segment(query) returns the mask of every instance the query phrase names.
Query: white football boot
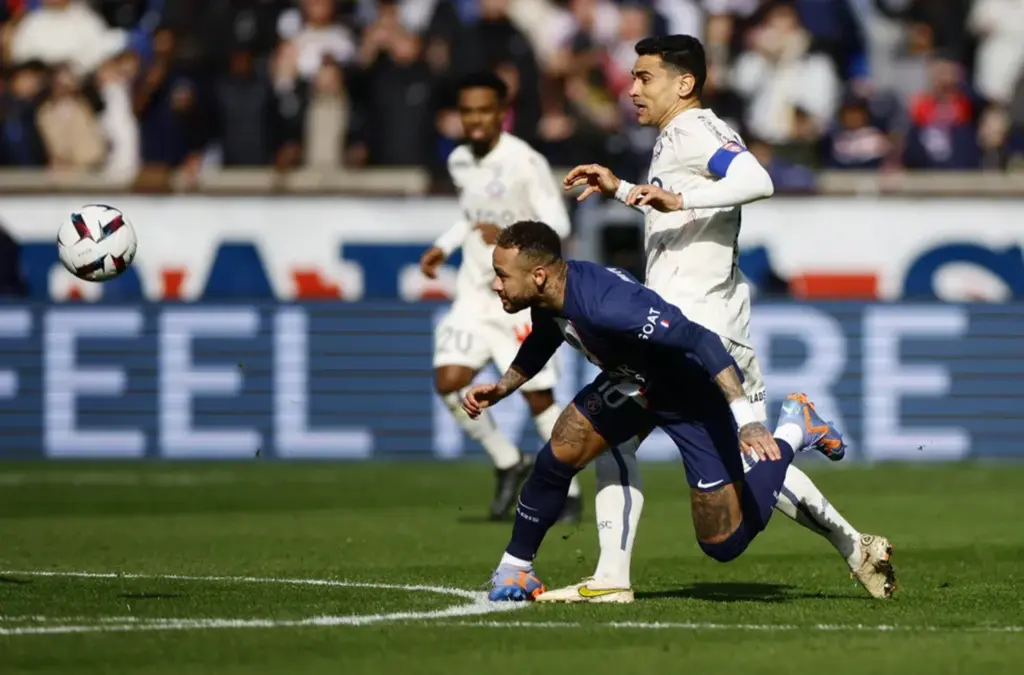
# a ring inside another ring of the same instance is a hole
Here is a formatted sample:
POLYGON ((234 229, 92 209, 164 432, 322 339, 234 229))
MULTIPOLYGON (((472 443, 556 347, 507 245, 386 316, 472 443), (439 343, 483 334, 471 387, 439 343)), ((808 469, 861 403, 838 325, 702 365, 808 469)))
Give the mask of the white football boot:
POLYGON ((851 570, 851 577, 855 578, 869 593, 873 598, 884 599, 890 598, 896 589, 896 578, 895 571, 891 563, 892 547, 888 540, 884 537, 867 534, 862 534, 859 543, 861 561, 859 565, 851 570))
POLYGON ((618 586, 589 577, 576 584, 566 587, 549 590, 537 596, 534 600, 539 603, 596 603, 629 604, 634 602, 634 593, 631 588, 618 586))

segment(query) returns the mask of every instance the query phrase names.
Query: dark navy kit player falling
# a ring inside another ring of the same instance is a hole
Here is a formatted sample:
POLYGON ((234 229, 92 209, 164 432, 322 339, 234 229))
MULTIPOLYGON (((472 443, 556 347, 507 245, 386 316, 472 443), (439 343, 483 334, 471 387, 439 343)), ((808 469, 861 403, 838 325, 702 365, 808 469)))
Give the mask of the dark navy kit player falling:
POLYGON ((680 450, 690 488, 699 545, 710 557, 724 562, 738 557, 768 522, 795 451, 842 445, 841 435, 819 419, 804 396, 790 397, 783 406, 779 428, 788 427, 790 432, 772 436, 754 417, 742 389, 742 375, 718 335, 685 317, 681 310, 622 271, 583 261, 563 261, 558 238, 541 223, 525 221, 505 229, 494 252, 495 288, 508 312, 531 306, 533 328, 501 383, 476 387, 466 395, 466 410, 472 415, 506 397, 545 365, 565 340, 603 371, 578 393, 557 424, 551 439, 538 455, 534 470, 522 489, 510 543, 492 579, 492 600, 529 600, 544 592, 543 584, 532 574, 532 563, 544 537, 560 513, 571 480, 594 456, 655 426, 664 430, 680 450), (708 503, 725 510, 728 530, 708 534, 697 507, 706 495, 708 503))
POLYGON ((564 306, 560 313, 533 308, 533 329, 513 363, 526 372, 536 372, 565 340, 603 370, 594 381, 579 392, 573 401, 611 447, 626 441, 647 426, 660 426, 674 441, 682 454, 689 486, 700 489, 716 487, 742 479, 743 469, 734 420, 728 404, 711 376, 736 365, 716 334, 687 319, 680 310, 621 270, 583 261, 569 261, 564 306))

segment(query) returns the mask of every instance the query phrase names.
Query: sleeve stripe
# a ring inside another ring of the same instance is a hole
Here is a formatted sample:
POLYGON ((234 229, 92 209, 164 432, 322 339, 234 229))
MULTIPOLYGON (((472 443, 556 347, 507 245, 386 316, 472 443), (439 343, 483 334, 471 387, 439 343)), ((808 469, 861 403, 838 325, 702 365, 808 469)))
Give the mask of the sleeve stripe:
POLYGON ((739 154, 747 150, 735 143, 730 143, 729 145, 719 148, 712 156, 708 162, 708 168, 711 173, 721 178, 725 176, 730 165, 739 154))

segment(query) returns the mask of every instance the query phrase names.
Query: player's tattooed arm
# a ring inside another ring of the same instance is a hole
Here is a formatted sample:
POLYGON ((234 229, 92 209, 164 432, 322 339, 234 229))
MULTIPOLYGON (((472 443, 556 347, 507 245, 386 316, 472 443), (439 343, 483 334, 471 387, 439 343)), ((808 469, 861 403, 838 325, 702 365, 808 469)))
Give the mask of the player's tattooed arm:
POLYGON ((466 393, 463 402, 463 409, 471 418, 476 419, 486 409, 496 404, 511 394, 532 377, 513 364, 497 383, 473 385, 466 393))
POLYGON ((498 387, 507 395, 515 391, 532 377, 512 364, 498 383, 498 387))
POLYGON ((715 380, 733 410, 739 429, 740 448, 744 453, 753 454, 761 459, 774 460, 782 456, 771 433, 763 423, 753 417, 753 411, 748 404, 738 369, 731 365, 717 374, 715 380))
POLYGON ((746 398, 739 372, 735 366, 730 365, 715 376, 716 383, 729 403, 746 398))

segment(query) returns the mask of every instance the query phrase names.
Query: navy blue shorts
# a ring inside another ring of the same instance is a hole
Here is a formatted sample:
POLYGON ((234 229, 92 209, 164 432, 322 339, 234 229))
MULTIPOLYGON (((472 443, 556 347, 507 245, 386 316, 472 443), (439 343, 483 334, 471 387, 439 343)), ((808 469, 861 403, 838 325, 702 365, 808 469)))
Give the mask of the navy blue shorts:
POLYGON ((719 392, 713 390, 688 400, 680 398, 667 405, 662 401, 655 407, 644 396, 630 396, 620 391, 604 373, 600 373, 595 380, 580 391, 573 402, 608 444, 613 447, 655 427, 665 430, 680 451, 689 485, 699 490, 713 490, 742 479, 744 470, 735 422, 728 404, 719 392))

